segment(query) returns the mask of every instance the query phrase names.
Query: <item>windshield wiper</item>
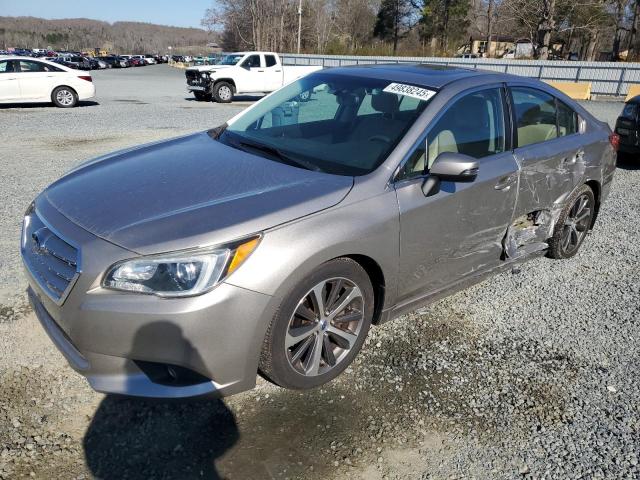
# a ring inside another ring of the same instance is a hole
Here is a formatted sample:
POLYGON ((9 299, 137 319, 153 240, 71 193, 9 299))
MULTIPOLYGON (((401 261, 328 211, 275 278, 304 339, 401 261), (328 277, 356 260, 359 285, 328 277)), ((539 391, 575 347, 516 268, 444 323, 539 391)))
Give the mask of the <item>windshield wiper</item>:
POLYGON ((271 146, 257 143, 249 142, 245 140, 242 140, 237 143, 242 147, 257 150, 276 158, 282 162, 290 165, 299 167, 314 171, 322 171, 319 167, 310 162, 298 158, 294 158, 271 146))

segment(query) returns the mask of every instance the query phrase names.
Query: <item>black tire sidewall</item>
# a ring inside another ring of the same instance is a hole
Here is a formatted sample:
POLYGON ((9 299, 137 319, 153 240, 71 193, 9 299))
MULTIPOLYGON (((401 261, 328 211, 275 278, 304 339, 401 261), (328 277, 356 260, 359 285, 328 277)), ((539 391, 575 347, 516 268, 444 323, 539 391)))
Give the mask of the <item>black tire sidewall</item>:
POLYGON ((350 259, 342 258, 325 263, 291 290, 286 296, 272 320, 263 350, 269 359, 268 365, 261 365, 261 371, 271 380, 283 387, 295 389, 306 389, 313 388, 331 381, 346 369, 357 355, 365 341, 374 313, 374 294, 370 279, 365 270, 356 262, 350 259), (296 371, 290 364, 285 352, 284 343, 289 321, 300 300, 309 290, 322 281, 333 277, 344 277, 354 282, 360 289, 363 294, 365 314, 358 339, 345 358, 336 366, 324 374, 312 377, 305 376, 296 371))
POLYGON ((216 83, 213 88, 213 97, 217 103, 230 103, 233 99, 234 94, 233 93, 233 89, 232 85, 227 82, 222 81, 217 83, 216 83), (224 86, 226 86, 231 90, 232 94, 230 98, 228 99, 222 99, 219 95, 219 90, 224 86))
POLYGON ((63 108, 72 108, 78 105, 78 96, 76 92, 72 88, 64 86, 59 86, 54 89, 51 96, 53 102, 56 107, 63 108), (73 96, 74 102, 70 105, 64 105, 59 103, 56 98, 59 91, 64 90, 70 91, 73 96))

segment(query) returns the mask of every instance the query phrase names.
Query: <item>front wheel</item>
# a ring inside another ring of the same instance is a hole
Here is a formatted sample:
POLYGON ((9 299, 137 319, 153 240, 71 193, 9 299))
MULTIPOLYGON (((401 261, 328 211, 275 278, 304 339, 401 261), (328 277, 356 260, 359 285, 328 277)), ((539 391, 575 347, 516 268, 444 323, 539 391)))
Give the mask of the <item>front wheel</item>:
POLYGON ((64 86, 60 86, 53 90, 52 95, 52 100, 54 104, 58 107, 63 108, 70 108, 76 106, 78 99, 78 95, 74 90, 69 87, 64 86))
POLYGON ((233 89, 232 85, 227 82, 222 81, 215 84, 213 88, 213 97, 216 102, 223 103, 230 103, 233 98, 233 89))
POLYGON ((212 99, 212 95, 209 93, 198 91, 193 91, 194 95, 197 101, 205 101, 210 102, 212 99))
POLYGON ((271 322, 264 340, 259 369, 268 379, 285 388, 302 389, 312 388, 328 382, 340 374, 353 360, 362 347, 373 318, 374 302, 373 286, 365 270, 356 262, 347 258, 340 258, 325 263, 293 289, 283 301, 271 322))
POLYGON ((582 244, 592 224, 595 211, 595 198, 592 190, 588 185, 583 185, 569 198, 565 206, 561 212, 555 226, 553 235, 549 243, 548 255, 552 258, 561 259, 573 257, 577 252, 582 244))

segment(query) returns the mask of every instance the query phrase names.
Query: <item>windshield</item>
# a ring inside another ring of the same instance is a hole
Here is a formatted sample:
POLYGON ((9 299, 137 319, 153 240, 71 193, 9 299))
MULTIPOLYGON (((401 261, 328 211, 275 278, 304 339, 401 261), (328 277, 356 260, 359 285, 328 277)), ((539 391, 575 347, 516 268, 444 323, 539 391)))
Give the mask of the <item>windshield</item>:
POLYGON ((280 161, 315 170, 342 175, 364 175, 373 171, 386 159, 425 108, 435 92, 424 88, 384 80, 323 72, 319 72, 305 77, 279 90, 231 121, 219 140, 233 147, 244 149, 280 161))
POLYGON ((219 65, 236 65, 240 59, 242 59, 244 55, 225 55, 218 64, 219 65))

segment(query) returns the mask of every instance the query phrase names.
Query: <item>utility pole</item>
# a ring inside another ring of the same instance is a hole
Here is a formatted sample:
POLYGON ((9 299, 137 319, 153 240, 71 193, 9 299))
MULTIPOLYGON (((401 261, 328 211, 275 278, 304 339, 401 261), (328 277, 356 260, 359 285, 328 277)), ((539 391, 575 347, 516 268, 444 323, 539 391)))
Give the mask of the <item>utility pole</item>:
POLYGON ((302 0, 299 0, 298 17, 298 27, 297 48, 297 53, 300 54, 301 46, 301 36, 302 14, 302 0))

